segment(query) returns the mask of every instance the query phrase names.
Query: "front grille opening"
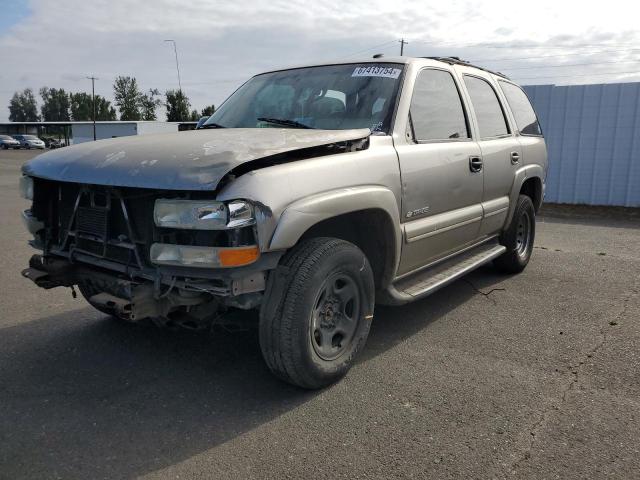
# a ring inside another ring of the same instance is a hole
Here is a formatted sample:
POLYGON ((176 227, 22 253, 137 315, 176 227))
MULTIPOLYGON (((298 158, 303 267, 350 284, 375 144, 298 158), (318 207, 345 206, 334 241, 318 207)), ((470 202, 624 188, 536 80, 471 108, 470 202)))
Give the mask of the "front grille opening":
POLYGON ((75 250, 132 267, 156 268, 149 260, 149 251, 152 243, 157 242, 187 245, 219 247, 252 245, 256 243, 254 227, 247 227, 226 231, 205 231, 157 228, 153 220, 153 209, 157 198, 207 199, 214 194, 206 192, 183 192, 128 188, 120 188, 77 184, 35 179, 33 211, 35 216, 44 221, 46 228, 42 239, 45 246, 45 253, 51 252, 68 256, 75 250))

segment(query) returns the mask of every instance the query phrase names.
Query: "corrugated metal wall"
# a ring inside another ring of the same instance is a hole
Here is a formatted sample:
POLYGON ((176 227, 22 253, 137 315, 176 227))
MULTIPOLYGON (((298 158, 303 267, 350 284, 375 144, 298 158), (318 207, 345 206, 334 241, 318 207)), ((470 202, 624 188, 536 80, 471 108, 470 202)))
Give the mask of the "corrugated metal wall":
POLYGON ((524 87, 536 110, 547 142, 550 163, 545 202, 579 204, 631 206, 640 208, 640 83, 607 84, 566 86, 540 85, 524 87))

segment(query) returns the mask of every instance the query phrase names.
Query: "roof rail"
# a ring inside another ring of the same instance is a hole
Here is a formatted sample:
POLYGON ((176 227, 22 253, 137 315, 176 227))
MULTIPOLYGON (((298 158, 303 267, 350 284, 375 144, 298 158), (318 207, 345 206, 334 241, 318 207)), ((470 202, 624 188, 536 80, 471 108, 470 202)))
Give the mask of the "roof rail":
POLYGON ((459 65, 467 66, 479 69, 506 79, 510 79, 508 76, 500 72, 496 72, 470 63, 455 56, 443 57, 430 56, 428 57, 419 57, 422 58, 445 62, 445 63, 459 65))

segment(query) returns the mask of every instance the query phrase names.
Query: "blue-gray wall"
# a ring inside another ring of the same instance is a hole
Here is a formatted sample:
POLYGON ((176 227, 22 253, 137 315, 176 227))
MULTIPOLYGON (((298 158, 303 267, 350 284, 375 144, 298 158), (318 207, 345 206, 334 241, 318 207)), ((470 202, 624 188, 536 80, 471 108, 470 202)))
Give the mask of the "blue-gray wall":
POLYGON ((547 144, 550 162, 545 201, 550 202, 578 204, 631 206, 640 208, 640 83, 608 84, 564 86, 542 85, 524 87, 531 100, 538 115, 547 144))

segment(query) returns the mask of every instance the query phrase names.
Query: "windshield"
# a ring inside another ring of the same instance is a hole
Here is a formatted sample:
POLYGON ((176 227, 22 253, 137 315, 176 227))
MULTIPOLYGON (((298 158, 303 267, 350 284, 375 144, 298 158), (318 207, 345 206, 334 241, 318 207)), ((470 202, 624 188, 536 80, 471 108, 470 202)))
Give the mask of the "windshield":
POLYGON ((368 128, 373 132, 389 132, 390 126, 403 68, 403 64, 379 63, 365 63, 301 68, 264 74, 252 78, 227 99, 207 121, 203 127, 242 128, 297 128, 342 129, 368 128))
POLYGON ((32 135, 24 135, 23 138, 27 140, 38 140, 38 138, 36 136, 32 135))

